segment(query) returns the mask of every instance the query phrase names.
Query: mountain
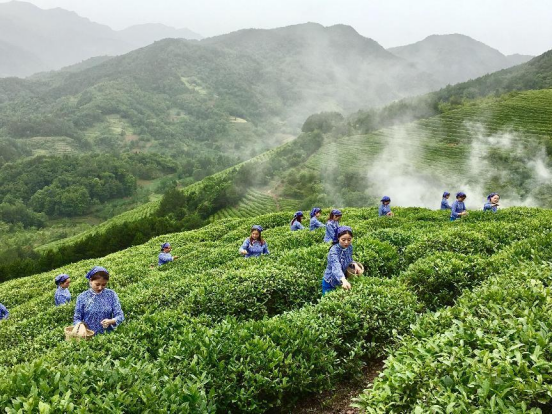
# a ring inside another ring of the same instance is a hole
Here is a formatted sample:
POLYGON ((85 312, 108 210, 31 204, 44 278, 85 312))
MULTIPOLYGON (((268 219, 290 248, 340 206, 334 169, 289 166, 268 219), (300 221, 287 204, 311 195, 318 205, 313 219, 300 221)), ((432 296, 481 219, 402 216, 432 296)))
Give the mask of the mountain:
MULTIPOLYGON (((436 82, 432 76, 388 52, 374 40, 362 36, 349 26, 337 25, 326 27, 316 23, 308 23, 269 30, 249 29, 202 40, 200 44, 213 46, 223 50, 229 50, 250 56, 262 65, 262 77, 278 79, 282 86, 275 93, 285 96, 288 101, 299 101, 305 110, 299 115, 324 110, 350 111, 365 106, 378 106, 402 97, 429 91, 435 88, 436 82)), ((298 114, 295 108, 287 114, 292 117, 298 114)))
POLYGON ((527 62, 534 58, 534 56, 530 55, 512 54, 514 55, 507 55, 506 57, 511 64, 512 66, 519 65, 523 63, 527 62))
POLYGON ((40 71, 56 69, 71 65, 95 56, 108 55, 119 55, 151 43, 165 34, 171 34, 179 37, 188 36, 195 38, 200 36, 184 29, 178 30, 159 25, 147 25, 134 27, 121 31, 115 31, 105 25, 95 23, 72 12, 59 8, 43 10, 30 3, 15 1, 0 4, 0 42, 10 46, 12 51, 18 51, 17 55, 13 52, 6 56, 14 56, 13 60, 4 60, 0 69, 0 76, 27 76, 40 71))
MULTIPOLYGON (((365 204, 379 191, 366 183, 367 172, 362 169, 341 172, 335 161, 338 153, 344 164, 367 168, 382 149, 382 135, 373 136, 368 142, 361 138, 377 130, 471 106, 475 98, 488 95, 499 96, 508 91, 551 88, 551 52, 546 53, 525 64, 504 70, 418 98, 405 98, 379 109, 372 107, 383 100, 382 96, 372 95, 371 84, 359 84, 350 96, 362 107, 374 109, 345 118, 337 112, 317 114, 304 123, 305 134, 283 147, 263 152, 293 138, 299 129, 297 121, 314 107, 322 111, 334 100, 336 91, 353 84, 342 62, 358 60, 359 50, 367 50, 359 66, 364 72, 351 67, 350 74, 365 80, 378 79, 379 72, 369 72, 370 62, 386 63, 400 62, 399 68, 409 77, 417 73, 408 62, 389 53, 373 41, 359 36, 350 28, 340 26, 328 28, 309 24, 262 33, 279 48, 273 60, 269 51, 255 53, 257 33, 247 31, 207 42, 166 39, 127 54, 98 62, 93 61, 71 71, 58 71, 36 79, 7 78, 0 80, 0 148, 4 164, 32 155, 75 157, 92 153, 145 153, 168 156, 180 166, 174 177, 167 180, 158 194, 177 184, 186 190, 183 200, 178 191, 158 214, 159 203, 147 204, 94 228, 93 233, 104 242, 84 234, 59 243, 66 253, 61 259, 90 257, 99 247, 114 250, 173 229, 190 229, 219 214, 230 215, 255 209, 282 210, 322 201, 327 205, 346 200, 348 205, 365 204), (248 162, 199 183, 202 178, 257 155, 248 162), (335 67, 342 71, 333 84, 325 84, 335 67), (313 91, 302 87, 318 82, 321 90, 313 91), (324 62, 324 56, 328 56, 325 68, 318 68, 316 62, 324 62), (293 111, 296 115, 293 124, 288 117, 293 111), (319 51, 309 51, 313 45, 321 46, 319 51), (308 159, 319 164, 304 163, 308 159), (129 230, 134 236, 128 241, 129 230), (303 58, 309 52, 312 59, 303 58)), ((502 129, 516 129, 519 117, 536 123, 538 142, 530 135, 520 142, 541 143, 545 138, 550 140, 551 124, 528 116, 536 112, 550 115, 550 89, 548 104, 543 91, 530 105, 523 99, 514 99, 506 103, 517 110, 501 122, 502 129)), ((441 142, 451 135, 449 130, 427 141, 420 141, 414 157, 424 161, 426 156, 444 153, 447 157, 472 137, 465 132, 458 142, 441 142)), ((435 130, 443 123, 454 125, 454 130, 463 131, 469 113, 455 112, 458 118, 452 123, 444 117, 424 135, 435 130)), ((525 198, 532 182, 519 182, 513 188, 525 198)), ((547 206, 544 188, 536 185, 535 200, 547 206)), ((491 114, 485 100, 478 104, 484 115, 491 114)), ((421 129, 407 130, 415 142, 421 129)), ((418 90, 414 87, 398 92, 405 94, 418 90)), ((528 166, 518 166, 516 172, 526 172, 528 166)), ((496 189, 509 189, 499 182, 496 189)), ((393 143, 396 136, 384 134, 393 143)), ((446 168, 441 175, 451 177, 446 168)), ((125 210, 120 208, 106 218, 125 210)))
POLYGON ((48 69, 47 65, 35 54, 26 50, 21 47, 0 40, 0 55, 2 58, 0 61, 0 78, 14 75, 15 74, 28 74, 29 68, 34 68, 39 71, 48 69))
POLYGON ((165 38, 180 38, 194 40, 199 40, 203 38, 200 34, 194 32, 186 28, 178 29, 161 24, 143 24, 141 25, 135 25, 117 32, 118 38, 127 43, 140 47, 144 46, 165 38))
MULTIPOLYGON (((229 152, 239 152, 242 158, 251 157, 253 149, 264 150, 280 143, 274 139, 274 133, 296 133, 306 117, 315 112, 328 111, 348 112, 363 107, 376 107, 404 97, 431 91, 435 83, 429 75, 418 70, 411 64, 388 52, 373 40, 362 37, 350 27, 342 25, 327 27, 316 24, 306 24, 273 30, 247 30, 198 42, 179 39, 165 39, 148 46, 111 59, 96 59, 73 68, 22 82, 6 79, 0 82, 0 115, 4 128, 0 130, 0 136, 26 139, 36 137, 70 137, 78 147, 88 143, 98 150, 102 147, 95 138, 105 139, 110 127, 108 118, 116 116, 121 121, 117 128, 139 138, 131 142, 115 135, 109 142, 119 142, 123 151, 142 142, 156 142, 164 150, 183 151, 183 146, 229 152), (13 95, 21 90, 25 105, 13 95), (28 102, 30 90, 34 92, 32 103, 28 102)), ((148 151, 160 151, 159 147, 149 144, 148 151)))
POLYGON ((389 48, 388 51, 415 64, 421 70, 430 73, 440 82, 440 86, 462 82, 471 79, 525 62, 532 58, 531 56, 519 55, 506 56, 497 50, 467 36, 459 34, 451 34, 449 35, 432 35, 419 42, 404 46, 389 48))

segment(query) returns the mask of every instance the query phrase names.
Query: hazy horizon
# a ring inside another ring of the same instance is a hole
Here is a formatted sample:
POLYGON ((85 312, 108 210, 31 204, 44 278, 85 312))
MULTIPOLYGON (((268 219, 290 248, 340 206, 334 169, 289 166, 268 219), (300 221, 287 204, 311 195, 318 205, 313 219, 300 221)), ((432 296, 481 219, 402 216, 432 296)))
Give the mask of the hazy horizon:
MULTIPOLYGON (((541 0, 523 4, 517 1, 491 0, 483 1, 469 0, 454 3, 432 0, 423 0, 413 3, 406 0, 378 1, 347 0, 340 2, 306 0, 300 1, 284 0, 277 2, 257 2, 253 0, 237 0, 231 4, 218 0, 203 3, 174 0, 145 1, 115 0, 28 0, 33 4, 43 9, 60 8, 75 12, 80 16, 118 30, 139 24, 158 23, 177 28, 187 28, 205 37, 210 37, 248 28, 268 29, 310 22, 315 22, 327 26, 342 24, 351 26, 363 36, 373 39, 386 48, 414 43, 434 34, 440 35, 457 33, 469 36, 507 55, 514 54, 538 55, 551 48, 552 13, 553 9, 551 1, 541 0)), ((0 0, 3 4, 9 1, 0 0)))

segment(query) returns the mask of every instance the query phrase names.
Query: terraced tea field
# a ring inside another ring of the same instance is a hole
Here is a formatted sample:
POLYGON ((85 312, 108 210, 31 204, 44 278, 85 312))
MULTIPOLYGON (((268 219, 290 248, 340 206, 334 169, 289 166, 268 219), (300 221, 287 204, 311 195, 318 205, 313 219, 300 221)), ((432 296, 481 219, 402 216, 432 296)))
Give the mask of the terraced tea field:
POLYGON ((381 154, 387 148, 392 149, 392 155, 396 151, 409 158, 409 163, 420 172, 425 172, 434 176, 446 177, 452 182, 460 180, 471 170, 470 159, 474 141, 488 138, 497 139, 505 135, 512 138, 513 146, 525 143, 551 143, 552 122, 550 109, 552 105, 551 90, 541 90, 509 94, 498 99, 487 98, 437 116, 411 123, 383 129, 367 135, 357 136, 346 136, 333 140, 324 146, 306 162, 306 166, 316 171, 329 164, 336 164, 338 160, 348 160, 345 169, 367 173, 371 164, 381 161, 381 154))
POLYGON ((298 203, 296 200, 281 198, 277 198, 268 194, 268 192, 262 192, 255 189, 251 189, 236 207, 224 208, 211 217, 211 220, 215 220, 229 218, 244 218, 257 216, 271 212, 288 211, 296 209, 298 203))
POLYGON ((290 232, 288 226, 291 211, 243 219, 224 219, 198 230, 161 236, 143 244, 98 259, 82 261, 53 271, 0 284, 0 301, 10 309, 10 319, 0 323, 0 406, 8 412, 100 413, 105 412, 276 412, 292 410, 296 402, 333 387, 358 373, 376 357, 386 357, 390 345, 396 350, 377 383, 362 394, 357 403, 368 412, 447 412, 455 407, 471 412, 533 412, 551 403, 551 210, 520 208, 503 209, 496 214, 474 212, 465 220, 449 223, 448 213, 417 208, 398 208, 394 218, 378 218, 376 208, 346 208, 342 223, 354 227, 354 259, 365 265, 365 275, 352 280, 352 291, 338 289, 321 299, 321 282, 329 247, 322 242, 323 230, 290 232), (73 298, 88 287, 84 275, 94 265, 105 266, 111 273, 109 287, 117 291, 127 320, 114 332, 80 344, 63 341, 63 328, 71 323, 74 304, 55 308, 53 277, 62 271, 71 275, 73 298), (244 260, 237 252, 253 223, 262 224, 271 255, 244 260), (180 259, 163 267, 149 268, 156 260, 160 244, 169 240, 180 259), (409 389, 415 375, 418 383, 417 389, 409 389))

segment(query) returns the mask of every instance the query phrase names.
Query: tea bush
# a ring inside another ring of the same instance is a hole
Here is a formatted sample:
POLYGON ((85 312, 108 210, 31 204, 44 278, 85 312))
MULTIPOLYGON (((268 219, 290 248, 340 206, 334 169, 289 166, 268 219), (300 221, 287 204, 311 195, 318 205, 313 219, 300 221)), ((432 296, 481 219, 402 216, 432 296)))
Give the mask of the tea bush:
MULTIPOLYGON (((521 344, 521 363, 536 373, 527 392, 517 391, 518 404, 497 396, 519 410, 536 408, 546 400, 547 372, 531 358, 543 361, 541 352, 536 354, 534 344, 550 351, 550 340, 544 339, 541 326, 535 326, 538 317, 547 323, 537 292, 549 287, 545 272, 551 261, 551 211, 525 208, 506 209, 494 215, 475 214, 452 224, 444 213, 412 208, 397 209, 395 218, 377 218, 375 208, 344 209, 343 224, 354 227, 354 258, 365 266, 366 276, 353 279, 351 292, 339 289, 321 298, 321 282, 329 246, 322 242, 323 230, 290 233, 288 223, 292 212, 269 214, 246 220, 224 219, 197 230, 161 236, 141 245, 95 260, 82 261, 54 271, 0 284, 0 301, 10 308, 10 319, 0 323, 0 408, 7 412, 263 412, 288 411, 299 399, 334 387, 342 380, 361 375, 361 368, 372 359, 411 341, 428 348, 424 341, 441 341, 445 351, 456 350, 441 337, 463 340, 455 323, 476 318, 484 331, 482 339, 499 347, 500 318, 509 320, 507 337, 521 344), (63 328, 71 324, 74 303, 55 308, 53 277, 62 271, 72 276, 71 291, 74 298, 88 287, 84 275, 95 264, 106 266, 111 274, 109 286, 118 293, 127 320, 114 332, 82 343, 63 342, 63 328), (262 224, 271 255, 244 259, 237 251, 254 223, 262 224), (169 240, 180 259, 164 266, 150 268, 156 261, 160 244, 169 240), (510 301, 491 298, 491 285, 503 281, 497 291, 513 297, 510 301), (428 307, 439 310, 431 314, 422 312, 428 307), (512 319, 506 310, 515 309, 512 319)), ((481 401, 453 399, 446 406, 441 396, 435 405, 444 411, 453 400, 471 411, 491 411, 491 393, 481 401)), ((461 389, 468 375, 458 380, 447 369, 451 357, 441 354, 430 369, 451 377, 461 389)), ((365 408, 391 409, 384 396, 360 400, 365 408)), ((471 368, 493 381, 493 373, 480 368, 468 349, 460 355, 472 360, 471 368)), ((420 403, 407 395, 398 408, 414 411, 420 403)), ((493 362, 505 370, 516 363, 500 354, 493 362)), ((398 376, 408 379, 414 371, 396 366, 398 376)), ((468 362, 454 362, 468 374, 468 362)), ((431 402, 429 395, 420 395, 420 402, 431 402)), ((421 393, 431 391, 422 382, 421 393)), ((399 379, 397 394, 404 393, 399 379)), ((433 382, 429 371, 424 379, 433 382)), ((476 321, 465 333, 475 329, 476 321)))
POLYGON ((464 289, 473 287, 486 278, 489 271, 487 261, 480 256, 459 254, 448 252, 439 252, 439 253, 424 257, 411 264, 407 270, 401 274, 400 280, 404 282, 430 310, 435 310, 442 307, 453 305, 456 299, 464 289))
POLYGON ((358 399, 358 405, 369 413, 397 413, 401 412, 424 413, 521 413, 540 412, 551 407, 551 264, 522 261, 483 283, 482 287, 462 295, 455 306, 428 316, 415 326, 411 335, 405 338, 401 346, 387 361, 385 370, 358 399))

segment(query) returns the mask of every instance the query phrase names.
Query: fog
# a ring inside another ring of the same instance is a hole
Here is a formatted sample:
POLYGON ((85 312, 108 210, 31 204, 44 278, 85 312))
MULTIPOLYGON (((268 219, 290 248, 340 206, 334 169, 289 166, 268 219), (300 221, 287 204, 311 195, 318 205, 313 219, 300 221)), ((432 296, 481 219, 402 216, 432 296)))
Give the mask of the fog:
MULTIPOLYGON (((455 200, 455 195, 459 190, 468 194, 465 203, 468 209, 482 209, 488 194, 498 191, 501 196, 500 207, 505 208, 511 206, 539 206, 532 196, 522 194, 522 189, 518 186, 510 186, 506 184, 515 179, 515 174, 510 168, 501 168, 491 163, 489 156, 491 151, 497 149, 507 150, 512 158, 530 154, 523 146, 523 141, 520 135, 512 131, 505 131, 487 135, 484 127, 477 123, 465 123, 470 132, 471 142, 466 159, 458 163, 449 163, 445 172, 443 167, 437 168, 431 164, 421 165, 424 158, 423 149, 418 145, 414 145, 410 139, 411 130, 407 131, 404 126, 394 128, 384 149, 373 161, 367 172, 367 184, 372 193, 380 197, 386 195, 390 197, 392 206, 399 206, 403 207, 414 206, 439 209, 442 195, 445 190, 451 192, 450 203, 455 200), (506 187, 503 195, 499 189, 489 187, 486 183, 491 176, 506 187)), ((551 168, 544 148, 539 148, 531 159, 526 161, 527 171, 532 188, 542 185, 551 185, 551 168)), ((422 140, 432 140, 426 136, 422 140)), ((424 135, 424 129, 419 132, 424 135)))

